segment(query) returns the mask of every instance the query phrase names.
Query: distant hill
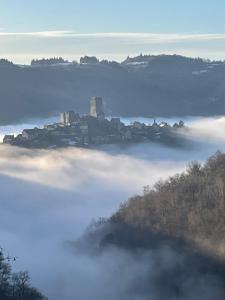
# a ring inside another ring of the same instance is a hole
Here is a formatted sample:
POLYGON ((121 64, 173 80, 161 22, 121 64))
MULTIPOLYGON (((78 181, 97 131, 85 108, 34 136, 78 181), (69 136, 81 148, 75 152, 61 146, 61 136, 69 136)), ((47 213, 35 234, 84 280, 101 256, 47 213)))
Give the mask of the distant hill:
POLYGON ((63 110, 73 109, 82 113, 88 112, 89 98, 98 94, 104 98, 106 113, 110 115, 135 116, 144 116, 148 117, 157 116, 212 115, 225 113, 225 63, 188 58, 176 55, 145 56, 141 55, 133 58, 127 58, 123 63, 100 61, 94 57, 82 57, 80 63, 66 61, 61 58, 34 60, 30 66, 15 65, 5 60, 0 60, 0 123, 10 123, 30 117, 45 117, 63 110))

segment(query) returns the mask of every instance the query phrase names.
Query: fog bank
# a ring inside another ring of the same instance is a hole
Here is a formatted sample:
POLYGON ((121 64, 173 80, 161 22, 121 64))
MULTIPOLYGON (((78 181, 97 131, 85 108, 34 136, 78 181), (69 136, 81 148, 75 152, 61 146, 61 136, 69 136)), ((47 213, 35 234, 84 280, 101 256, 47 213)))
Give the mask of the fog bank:
MULTIPOLYGON (((87 256, 81 253, 76 255, 65 247, 65 242, 75 240, 80 237, 93 218, 106 217, 115 212, 121 203, 134 194, 141 193, 144 185, 153 185, 157 180, 185 170, 185 166, 192 160, 198 160, 203 161, 217 150, 224 150, 225 144, 225 118, 210 118, 208 119, 198 119, 187 121, 192 130, 188 133, 192 147, 188 149, 175 149, 153 144, 140 144, 123 148, 116 146, 105 146, 97 150, 91 150, 71 148, 58 150, 32 150, 0 145, 0 182, 1 198, 0 225, 1 245, 11 254, 19 257, 13 266, 16 270, 26 269, 30 271, 33 284, 39 288, 51 299, 57 300, 62 299, 69 300, 76 299, 75 295, 79 295, 78 299, 127 299, 146 299, 146 294, 136 294, 132 287, 138 278, 144 282, 157 254, 146 253, 135 258, 130 254, 118 249, 113 249, 98 257, 87 256), (147 255, 149 264, 145 265, 147 255)), ((158 254, 165 258, 167 264, 177 261, 176 253, 164 250, 158 254)), ((219 296, 215 299, 220 299, 220 288, 216 289, 213 281, 208 279, 209 295, 214 292, 219 296)), ((199 294, 191 295, 191 290, 185 299, 197 299, 201 293, 207 300, 204 290, 198 289, 199 294)), ((148 286, 152 290, 153 296, 157 294, 152 283, 148 286)))

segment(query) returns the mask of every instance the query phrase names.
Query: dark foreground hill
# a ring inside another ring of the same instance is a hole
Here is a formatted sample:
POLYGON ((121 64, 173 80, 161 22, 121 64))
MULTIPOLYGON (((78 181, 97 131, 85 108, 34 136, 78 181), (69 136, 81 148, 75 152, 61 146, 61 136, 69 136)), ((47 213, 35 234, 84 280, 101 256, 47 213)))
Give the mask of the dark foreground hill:
MULTIPOLYGON (((134 259, 133 264, 142 261, 142 269, 137 272, 130 291, 131 295, 135 292, 138 297, 134 299, 174 300, 225 299, 225 244, 224 240, 225 226, 224 196, 225 180, 225 154, 218 153, 213 156, 203 165, 192 163, 185 173, 176 175, 163 182, 159 182, 152 188, 144 187, 144 195, 131 198, 120 207, 118 211, 108 219, 102 219, 91 226, 83 239, 75 244, 78 248, 94 250, 94 253, 104 253, 115 248, 132 253, 134 259)), ((130 276, 132 276, 132 262, 130 268, 130 276)), ((119 253, 111 259, 118 259, 119 253)))
POLYGON ((14 65, 4 60, 0 61, 0 123, 6 123, 15 122, 24 118, 33 117, 42 117, 66 110, 73 109, 83 113, 88 111, 89 100, 91 96, 99 95, 103 97, 105 102, 106 113, 111 115, 134 116, 144 116, 148 117, 157 116, 210 115, 221 114, 225 109, 225 62, 212 62, 199 59, 193 59, 175 55, 147 56, 141 56, 134 58, 129 58, 122 63, 103 61, 99 62, 96 58, 81 58, 81 64, 69 63, 61 59, 33 61, 30 66, 22 66, 14 65))
MULTIPOLYGON (((120 243, 120 232, 119 228, 122 232, 124 228, 128 229, 134 232, 139 232, 137 242, 137 246, 148 245, 148 233, 152 236, 163 236, 167 239, 170 238, 194 245, 205 252, 225 259, 225 154, 217 153, 209 159, 205 165, 201 165, 197 163, 192 163, 185 173, 175 175, 164 182, 158 181, 153 188, 144 187, 144 195, 132 197, 128 201, 121 205, 120 209, 105 223, 112 225, 112 228, 116 228, 115 232, 110 232, 102 241, 110 240, 116 243, 120 243), (119 233, 118 238, 116 233, 119 233)), ((135 243, 135 234, 126 235, 128 243, 135 243)), ((121 240, 122 243, 126 243, 126 238, 121 240)))

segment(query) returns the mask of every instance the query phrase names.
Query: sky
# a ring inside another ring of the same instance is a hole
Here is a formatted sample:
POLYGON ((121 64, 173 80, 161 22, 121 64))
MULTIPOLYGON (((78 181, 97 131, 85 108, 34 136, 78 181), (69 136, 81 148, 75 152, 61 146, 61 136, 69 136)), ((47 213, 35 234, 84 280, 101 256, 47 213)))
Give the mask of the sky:
POLYGON ((225 2, 221 0, 200 0, 196 1, 192 0, 187 1, 181 0, 142 0, 136 1, 120 0, 88 0, 84 1, 78 0, 41 0, 37 1, 23 0, 0 0, 0 57, 5 57, 19 63, 28 63, 32 58, 58 56, 62 56, 70 60, 77 59, 83 55, 95 55, 101 58, 115 59, 121 61, 128 55, 132 56, 140 53, 151 54, 172 53, 215 59, 225 59, 225 21, 224 16, 225 2))

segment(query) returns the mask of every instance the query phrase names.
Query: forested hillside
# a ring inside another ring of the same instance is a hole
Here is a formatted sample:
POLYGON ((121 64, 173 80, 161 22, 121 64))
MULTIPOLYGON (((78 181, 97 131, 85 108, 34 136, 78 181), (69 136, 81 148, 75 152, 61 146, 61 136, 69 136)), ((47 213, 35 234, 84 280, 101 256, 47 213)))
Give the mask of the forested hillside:
POLYGON ((167 180, 158 182, 152 188, 144 187, 144 195, 132 197, 128 201, 121 205, 119 209, 111 218, 100 223, 101 233, 100 242, 102 245, 110 243, 125 246, 129 248, 151 248, 154 244, 153 240, 175 240, 184 243, 211 255, 225 258, 225 244, 224 240, 225 232, 225 212, 224 208, 225 204, 225 154, 217 153, 203 165, 196 163, 192 163, 187 169, 185 173, 175 175, 167 180))

